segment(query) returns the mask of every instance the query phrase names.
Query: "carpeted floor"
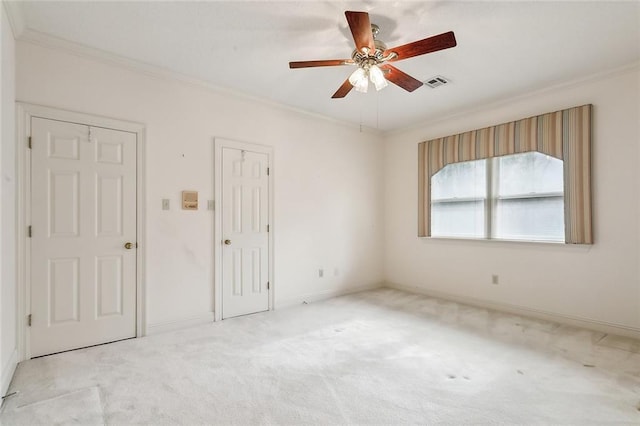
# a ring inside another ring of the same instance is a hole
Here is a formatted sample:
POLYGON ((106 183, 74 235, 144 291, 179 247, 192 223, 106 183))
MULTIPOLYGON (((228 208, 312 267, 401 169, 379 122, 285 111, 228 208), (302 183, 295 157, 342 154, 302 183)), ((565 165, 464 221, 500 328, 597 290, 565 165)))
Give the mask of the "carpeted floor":
POLYGON ((380 289, 287 309, 232 319, 208 325, 50 356, 21 363, 9 391, 20 391, 5 401, 0 417, 2 425, 65 424, 241 424, 467 424, 471 423, 514 424, 571 424, 640 423, 640 341, 495 312, 388 289, 380 289))

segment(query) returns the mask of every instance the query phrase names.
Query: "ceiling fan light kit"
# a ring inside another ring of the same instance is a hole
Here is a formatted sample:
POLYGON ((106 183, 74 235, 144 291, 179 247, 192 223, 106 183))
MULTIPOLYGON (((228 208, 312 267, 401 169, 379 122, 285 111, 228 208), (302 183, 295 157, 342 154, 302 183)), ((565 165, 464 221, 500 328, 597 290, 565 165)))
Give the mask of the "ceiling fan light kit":
POLYGON ((345 13, 356 47, 350 59, 321 60, 289 62, 290 69, 327 66, 354 65, 358 67, 334 94, 331 98, 344 98, 354 87, 358 92, 367 93, 370 80, 378 91, 387 86, 388 80, 407 91, 411 92, 422 86, 422 82, 399 70, 388 63, 453 47, 457 44, 454 33, 449 32, 393 48, 388 49, 385 43, 377 39, 379 31, 378 26, 370 23, 369 16, 367 12, 360 12, 346 11, 345 13))
POLYGON ((367 93, 370 80, 374 85, 377 91, 378 91, 387 86, 388 84, 382 70, 375 64, 373 65, 369 65, 357 68, 351 75, 348 80, 351 84, 358 92, 367 93))

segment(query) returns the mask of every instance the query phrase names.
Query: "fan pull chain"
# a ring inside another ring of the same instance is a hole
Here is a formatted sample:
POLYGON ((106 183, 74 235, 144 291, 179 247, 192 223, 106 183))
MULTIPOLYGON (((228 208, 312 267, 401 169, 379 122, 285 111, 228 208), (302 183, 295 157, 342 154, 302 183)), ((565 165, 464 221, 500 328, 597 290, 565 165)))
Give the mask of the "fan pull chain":
POLYGON ((380 96, 379 92, 376 92, 376 129, 379 130, 379 119, 380 113, 379 115, 380 103, 380 96))
MULTIPOLYGON (((363 122, 365 103, 364 101, 361 101, 360 113, 360 117, 359 130, 361 134, 363 131, 363 122)), ((365 99, 365 95, 360 97, 364 100, 365 99)))

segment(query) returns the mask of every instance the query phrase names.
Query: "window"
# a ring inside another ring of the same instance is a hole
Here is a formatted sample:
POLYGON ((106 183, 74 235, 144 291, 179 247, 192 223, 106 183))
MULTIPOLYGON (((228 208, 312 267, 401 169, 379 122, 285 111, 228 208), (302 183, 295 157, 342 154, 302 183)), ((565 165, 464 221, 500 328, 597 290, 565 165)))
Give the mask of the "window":
POLYGON ((517 240, 548 241, 564 242, 564 184, 562 160, 537 152, 530 152, 520 154, 449 164, 431 177, 431 224, 432 236, 517 240))
POLYGON ((568 244, 593 244, 593 234, 591 210, 591 105, 584 105, 425 141, 418 145, 418 237, 446 236, 466 238, 541 241, 563 241, 568 244))

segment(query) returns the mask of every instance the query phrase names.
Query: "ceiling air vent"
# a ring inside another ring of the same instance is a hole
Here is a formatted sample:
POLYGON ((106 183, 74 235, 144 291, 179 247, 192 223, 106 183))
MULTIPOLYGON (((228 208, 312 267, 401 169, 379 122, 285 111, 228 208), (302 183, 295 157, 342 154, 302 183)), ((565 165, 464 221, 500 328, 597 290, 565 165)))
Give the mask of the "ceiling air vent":
POLYGON ((424 84, 432 88, 436 88, 447 84, 451 82, 444 77, 440 76, 435 76, 425 81, 424 84))

